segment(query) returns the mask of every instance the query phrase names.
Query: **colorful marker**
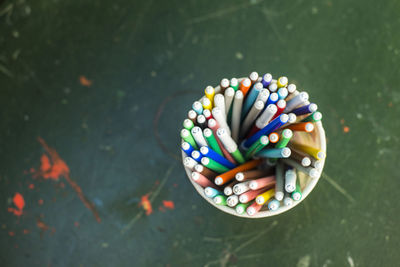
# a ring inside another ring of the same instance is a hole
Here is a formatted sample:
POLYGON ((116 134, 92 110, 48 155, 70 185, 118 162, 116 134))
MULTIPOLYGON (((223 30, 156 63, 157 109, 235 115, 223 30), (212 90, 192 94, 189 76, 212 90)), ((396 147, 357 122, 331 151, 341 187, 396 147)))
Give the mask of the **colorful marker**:
POLYGON ((195 101, 192 105, 192 109, 198 114, 202 114, 203 110, 203 106, 202 105, 199 101, 195 101))
POLYGON ((307 117, 302 120, 301 122, 317 122, 321 120, 322 118, 322 113, 321 113, 317 111, 311 114, 307 117))
POLYGON ((317 111, 318 107, 315 103, 310 103, 310 104, 299 107, 293 110, 292 109, 292 113, 296 114, 298 116, 310 113, 317 111))
POLYGON ((183 127, 188 130, 190 131, 194 126, 194 125, 193 121, 189 119, 185 119, 183 123, 183 127))
POLYGON ((271 83, 268 87, 269 91, 272 93, 276 92, 278 89, 278 87, 276 83, 271 83))
POLYGON ((296 188, 296 180, 297 176, 295 170, 291 169, 290 169, 286 171, 285 176, 285 191, 289 193, 293 192, 296 188))
POLYGON ((292 130, 288 129, 284 129, 281 134, 281 137, 279 141, 275 146, 275 148, 281 148, 286 147, 291 138, 292 138, 293 134, 292 130))
POLYGON ((251 80, 248 78, 243 79, 240 83, 240 87, 239 88, 243 93, 244 96, 246 96, 251 86, 251 80))
POLYGON ((260 130, 247 139, 244 144, 245 147, 249 147, 258 139, 263 135, 267 135, 279 128, 288 121, 288 115, 286 114, 282 114, 276 118, 270 122, 270 123, 260 130))
POLYGON ((247 151, 245 155, 245 157, 247 160, 251 158, 262 149, 267 145, 269 144, 269 139, 266 135, 262 135, 255 143, 254 142, 251 146, 247 151))
POLYGON ((199 163, 201 163, 201 159, 202 157, 201 153, 197 150, 193 150, 191 154, 191 156, 193 159, 199 163))
POLYGON ((272 77, 273 78, 271 74, 269 73, 265 73, 267 74, 264 74, 261 81, 262 83, 264 88, 267 88, 272 81, 272 77))
POLYGON ((191 154, 194 149, 188 142, 183 142, 181 145, 181 149, 189 156, 191 156, 191 154))
POLYGON ((284 167, 282 163, 282 162, 279 161, 276 166, 276 174, 275 193, 275 197, 278 201, 282 201, 284 197, 284 167))
POLYGON ((221 80, 220 84, 221 92, 224 92, 225 89, 229 87, 230 83, 228 79, 225 78, 221 80))
POLYGON ((216 187, 208 178, 203 175, 197 172, 192 172, 191 176, 193 181, 195 182, 204 188, 209 187, 216 187))
POLYGON ((204 146, 200 148, 200 153, 205 157, 207 157, 224 166, 230 169, 232 169, 236 167, 237 166, 233 164, 222 156, 210 148, 206 146, 204 146))
POLYGON ((267 177, 261 178, 250 181, 248 181, 248 187, 252 190, 257 190, 265 187, 269 187, 275 185, 275 176, 269 176, 267 177))
POLYGON ((275 189, 269 189, 269 190, 261 194, 256 197, 256 203, 260 205, 262 205, 266 203, 269 199, 273 197, 275 193, 275 189))
POLYGON ((228 114, 230 110, 232 102, 235 94, 235 90, 231 87, 229 87, 225 90, 224 94, 225 102, 225 114, 228 114))
POLYGON ((227 200, 226 196, 222 195, 218 195, 213 198, 214 203, 218 205, 222 205, 226 206, 227 205, 226 200, 227 200))
POLYGON ((234 78, 233 77, 230 81, 230 87, 231 87, 236 91, 238 90, 239 86, 239 84, 238 79, 234 78))
POLYGON ((249 185, 251 181, 246 181, 244 182, 238 183, 233 186, 233 192, 237 195, 239 195, 246 192, 250 190, 250 189, 249 185))
POLYGON ((229 171, 229 168, 226 167, 221 164, 218 163, 211 159, 207 157, 202 157, 201 160, 201 164, 202 164, 213 171, 214 171, 218 173, 223 173, 229 171))
POLYGON ((280 202, 278 201, 279 200, 274 199, 270 200, 267 206, 269 210, 273 211, 277 210, 280 206, 280 202))
POLYGON ((222 185, 234 179, 236 173, 252 169, 256 167, 262 163, 262 160, 260 159, 255 159, 257 160, 252 160, 245 163, 236 167, 233 169, 222 174, 219 174, 215 179, 215 184, 218 185, 222 185))
POLYGON ((247 204, 243 203, 239 203, 235 208, 235 209, 238 215, 239 214, 244 214, 247 208, 250 204, 249 203, 247 204))
POLYGON ((233 195, 229 196, 226 200, 226 202, 229 207, 233 207, 237 205, 239 201, 238 196, 236 195, 233 195))
MULTIPOLYGON (((193 137, 197 145, 196 147, 207 146, 209 146, 208 145, 203 135, 202 129, 200 127, 196 126, 191 129, 191 134, 193 137)), ((194 147, 196 146, 191 145, 194 147)), ((198 149, 197 147, 196 149, 198 149)))
POLYGON ((212 187, 206 187, 204 190, 205 195, 210 198, 213 198, 218 195, 221 195, 221 192, 218 190, 212 187))
POLYGON ((280 77, 277 81, 277 84, 279 88, 284 87, 286 87, 288 83, 288 78, 284 76, 280 77))
POLYGON ((189 143, 194 149, 198 149, 197 142, 196 144, 195 140, 192 135, 190 131, 186 129, 182 129, 181 132, 181 137, 184 141, 189 143))
MULTIPOLYGON (((205 96, 210 100, 212 106, 214 106, 214 101, 215 89, 211 86, 207 86, 204 91, 205 92, 205 96)), ((210 109, 212 108, 207 108, 210 109)))
POLYGON ((219 128, 217 131, 217 136, 221 141, 226 149, 233 157, 239 164, 243 164, 245 161, 245 160, 238 148, 237 144, 235 142, 230 135, 226 132, 224 128, 219 128))
POLYGON ((248 94, 243 104, 243 106, 241 114, 241 120, 243 120, 248 113, 251 108, 256 100, 260 92, 263 88, 263 87, 262 83, 258 82, 259 83, 255 83, 248 94))
POLYGON ((274 132, 272 133, 268 136, 268 138, 270 143, 274 144, 278 142, 279 141, 279 137, 278 133, 274 132))
POLYGON ((223 156, 223 153, 211 129, 207 128, 206 127, 203 131, 203 134, 207 142, 213 150, 221 156, 223 156))
POLYGON ((262 207, 262 205, 260 205, 255 202, 249 206, 246 210, 247 214, 250 216, 252 216, 259 212, 259 211, 262 207))

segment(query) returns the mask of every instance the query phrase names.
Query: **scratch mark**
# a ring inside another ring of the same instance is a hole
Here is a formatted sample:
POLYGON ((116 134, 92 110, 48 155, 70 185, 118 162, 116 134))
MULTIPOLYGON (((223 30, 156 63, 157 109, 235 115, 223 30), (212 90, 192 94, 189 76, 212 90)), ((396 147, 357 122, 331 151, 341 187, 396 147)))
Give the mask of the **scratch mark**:
POLYGON ((257 1, 249 2, 248 2, 222 9, 212 13, 208 13, 207 15, 196 17, 188 21, 187 24, 194 24, 202 22, 213 19, 218 18, 231 13, 235 12, 244 8, 246 8, 249 6, 258 4, 262 2, 262 0, 257 1))
POLYGON ((297 267, 308 267, 310 266, 311 256, 307 254, 307 255, 304 256, 300 258, 297 264, 297 267))
MULTIPOLYGON (((151 1, 144 1, 146 2, 146 6, 140 12, 138 16, 134 25, 134 29, 131 31, 131 35, 128 38, 127 43, 130 43, 131 39, 135 36, 137 31, 139 30, 142 25, 143 18, 147 15, 146 14, 152 5, 153 4, 153 0, 149 0, 151 1)), ((132 15, 131 14, 130 12, 128 17, 132 15)))
MULTIPOLYGON (((175 166, 176 165, 172 165, 167 171, 163 179, 155 191, 151 193, 150 197, 148 199, 150 203, 158 196, 161 190, 164 186, 171 173, 175 166)), ((131 229, 134 224, 143 216, 144 212, 143 210, 142 210, 137 213, 125 227, 121 230, 121 234, 125 234, 127 231, 131 229)))
POLYGON ((160 136, 158 128, 161 115, 163 114, 166 104, 170 102, 172 100, 176 99, 177 96, 182 95, 188 94, 195 93, 194 91, 184 90, 182 91, 178 91, 171 95, 170 95, 163 100, 158 109, 153 121, 153 131, 157 142, 160 146, 162 150, 173 158, 180 162, 180 154, 174 153, 168 149, 166 145, 163 142, 161 137, 160 136))
POLYGON ((277 29, 275 24, 271 18, 270 12, 268 10, 264 9, 262 11, 264 14, 267 20, 271 27, 277 38, 281 44, 284 44, 284 40, 282 39, 281 35, 277 29))
POLYGON ((238 252, 247 246, 253 243, 258 239, 260 238, 274 228, 278 223, 277 221, 274 221, 269 227, 258 233, 256 235, 245 242, 244 242, 233 251, 236 253, 238 252))
POLYGON ((6 68, 6 67, 1 64, 0 65, 0 72, 9 77, 9 78, 13 78, 14 77, 13 73, 6 68))
POLYGON ((350 267, 354 267, 355 266, 353 258, 349 255, 351 254, 348 254, 347 259, 348 262, 350 267))
POLYGON ((204 236, 203 239, 204 241, 209 242, 215 242, 219 243, 224 241, 223 240, 222 238, 217 238, 206 236, 204 236))
POLYGON ((322 176, 322 177, 326 179, 327 182, 331 185, 339 192, 345 196, 351 203, 355 203, 356 202, 354 198, 343 188, 331 178, 325 173, 323 171, 322 176))

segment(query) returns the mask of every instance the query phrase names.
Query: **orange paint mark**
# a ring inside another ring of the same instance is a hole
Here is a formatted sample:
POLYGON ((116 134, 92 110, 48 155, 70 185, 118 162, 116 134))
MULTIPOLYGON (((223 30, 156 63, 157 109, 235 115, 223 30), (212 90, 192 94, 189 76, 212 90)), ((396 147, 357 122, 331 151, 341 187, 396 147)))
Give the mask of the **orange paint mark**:
MULTIPOLYGON (((41 231, 40 236, 42 237, 45 231, 49 230, 50 228, 50 227, 38 218, 37 221, 37 226, 41 231)), ((54 227, 53 230, 55 231, 54 227)))
POLYGON ((17 207, 15 208, 10 207, 9 206, 8 211, 14 213, 14 215, 19 216, 21 216, 23 213, 23 209, 25 206, 25 201, 22 195, 21 194, 17 192, 14 196, 13 199, 13 204, 17 207))
POLYGON ((39 199, 38 202, 39 205, 43 205, 44 202, 43 199, 39 199))
POLYGON ((174 202, 172 201, 163 200, 163 203, 164 207, 165 207, 169 209, 174 209, 174 202))
POLYGON ((9 236, 15 236, 15 232, 11 231, 8 232, 9 236))
POLYGON ((344 126, 343 128, 343 132, 346 133, 347 133, 351 130, 350 129, 348 126, 344 126))
POLYGON ((35 188, 34 184, 30 184, 28 187, 29 189, 33 190, 35 188))
POLYGON ((149 194, 147 194, 141 197, 141 203, 140 201, 139 206, 142 206, 145 211, 146 211, 146 215, 150 215, 153 212, 151 203, 150 202, 148 198, 149 194))
POLYGON ((23 234, 29 234, 30 232, 28 229, 24 229, 23 232, 23 234))
POLYGON ((69 168, 65 162, 58 154, 55 149, 49 147, 43 139, 39 137, 38 140, 43 147, 47 154, 43 154, 41 157, 41 163, 40 170, 35 174, 41 176, 46 179, 52 179, 57 180, 63 176, 76 193, 85 206, 92 212, 96 220, 100 223, 101 221, 100 217, 93 203, 89 201, 78 184, 70 178, 70 172, 69 168))
POLYGON ((80 84, 83 86, 90 87, 92 85, 92 81, 86 78, 85 76, 81 75, 79 78, 80 84))

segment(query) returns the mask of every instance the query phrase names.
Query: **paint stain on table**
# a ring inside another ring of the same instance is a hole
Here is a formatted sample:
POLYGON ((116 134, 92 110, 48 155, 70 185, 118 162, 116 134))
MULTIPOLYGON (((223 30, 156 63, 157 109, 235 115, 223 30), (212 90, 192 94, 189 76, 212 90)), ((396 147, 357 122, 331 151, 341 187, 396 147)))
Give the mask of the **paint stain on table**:
POLYGON ((144 211, 145 209, 146 215, 150 215, 153 211, 151 203, 149 200, 149 194, 148 194, 141 196, 141 202, 140 200, 139 206, 143 207, 144 211))
POLYGON ((101 222, 100 216, 93 203, 84 195, 82 190, 80 186, 76 182, 71 179, 70 174, 70 170, 66 162, 62 159, 54 148, 49 147, 43 139, 39 137, 38 140, 46 152, 41 156, 40 161, 41 162, 40 169, 34 174, 34 178, 39 176, 45 179, 50 179, 58 181, 62 176, 67 181, 76 193, 82 202, 93 214, 97 222, 101 222))
POLYGON ((23 210, 25 206, 25 202, 24 198, 21 194, 17 192, 14 196, 12 201, 15 207, 10 207, 9 206, 8 211, 13 213, 13 214, 17 216, 21 216, 23 214, 23 210))

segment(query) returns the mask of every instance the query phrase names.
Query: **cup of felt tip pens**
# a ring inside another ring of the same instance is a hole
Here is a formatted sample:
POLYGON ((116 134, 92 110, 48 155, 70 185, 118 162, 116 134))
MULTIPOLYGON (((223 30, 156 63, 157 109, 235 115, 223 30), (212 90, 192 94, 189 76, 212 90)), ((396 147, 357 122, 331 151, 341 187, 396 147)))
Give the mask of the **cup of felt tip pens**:
POLYGON ((242 78, 222 79, 217 87, 207 86, 202 97, 198 100, 193 102, 186 118, 183 122, 183 128, 180 133, 183 164, 187 175, 197 192, 212 205, 222 211, 236 216, 250 218, 260 218, 280 214, 294 207, 307 197, 317 184, 324 166, 326 155, 326 141, 325 132, 321 122, 322 115, 318 110, 317 104, 310 102, 308 93, 300 90, 284 76, 275 79, 268 73, 260 77, 257 72, 252 72, 248 77, 242 78))

